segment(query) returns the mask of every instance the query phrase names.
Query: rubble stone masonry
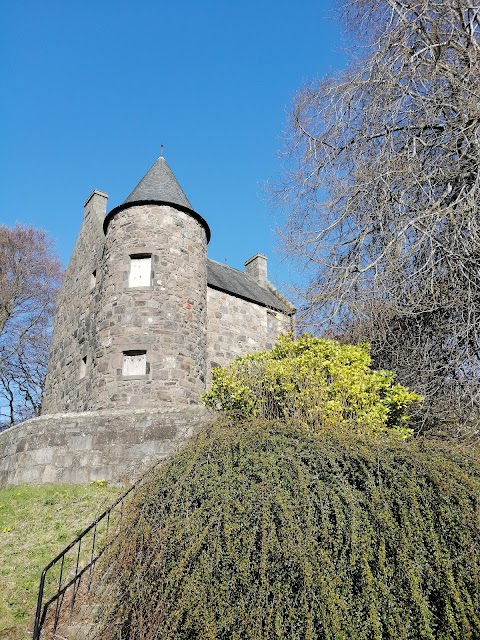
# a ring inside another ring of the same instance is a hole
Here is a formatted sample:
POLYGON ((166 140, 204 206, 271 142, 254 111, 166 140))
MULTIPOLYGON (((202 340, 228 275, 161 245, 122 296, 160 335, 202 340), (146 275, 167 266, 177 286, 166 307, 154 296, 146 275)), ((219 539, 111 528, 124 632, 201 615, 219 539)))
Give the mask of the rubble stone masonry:
POLYGON ((206 423, 213 418, 201 407, 166 408, 154 410, 111 410, 47 415, 29 420, 0 433, 0 487, 22 484, 82 484, 97 480, 103 480, 115 484, 129 484, 138 478, 152 462, 162 460, 180 447, 206 423))
POLYGON ((207 297, 207 387, 211 381, 211 369, 215 367, 221 367, 226 365, 237 357, 270 348, 281 333, 287 333, 292 330, 292 318, 285 314, 242 299, 212 288, 208 288, 207 297))
POLYGON ((206 370, 206 292, 207 287, 206 236, 204 229, 193 217, 172 207, 160 205, 143 205, 132 207, 118 213, 109 223, 102 263, 96 317, 96 334, 93 377, 94 386, 93 401, 95 409, 128 407, 143 408, 173 403, 180 405, 199 404, 199 395, 205 390, 206 370), (129 273, 132 256, 151 256, 151 277, 149 286, 129 287, 129 273), (124 354, 137 351, 146 352, 146 371, 137 375, 124 375, 122 364, 124 354))
POLYGON ((97 298, 92 287, 94 278, 98 278, 99 267, 104 245, 103 224, 108 196, 100 191, 94 191, 85 203, 83 220, 77 241, 63 280, 57 301, 49 364, 42 405, 42 413, 55 413, 65 411, 81 411, 93 408, 90 401, 93 380, 90 374, 93 360, 93 346, 95 338, 95 306, 97 298), (81 377, 81 362, 87 366, 81 377))

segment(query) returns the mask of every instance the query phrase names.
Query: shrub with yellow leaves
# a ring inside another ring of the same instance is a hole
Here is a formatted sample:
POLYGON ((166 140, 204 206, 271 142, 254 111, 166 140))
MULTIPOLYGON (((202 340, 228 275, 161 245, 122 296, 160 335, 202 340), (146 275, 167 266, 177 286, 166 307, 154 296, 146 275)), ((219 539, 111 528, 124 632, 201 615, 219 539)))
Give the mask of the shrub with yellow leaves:
POLYGON ((351 345, 324 338, 318 338, 307 334, 295 340, 291 335, 281 336, 272 350, 240 357, 227 367, 214 369, 212 387, 202 396, 206 406, 221 412, 234 419, 250 417, 299 421, 315 431, 332 426, 376 433, 385 431, 394 432, 404 439, 414 433, 407 425, 408 420, 407 409, 412 403, 421 401, 420 395, 395 382, 395 373, 386 370, 372 371, 369 345, 351 345))

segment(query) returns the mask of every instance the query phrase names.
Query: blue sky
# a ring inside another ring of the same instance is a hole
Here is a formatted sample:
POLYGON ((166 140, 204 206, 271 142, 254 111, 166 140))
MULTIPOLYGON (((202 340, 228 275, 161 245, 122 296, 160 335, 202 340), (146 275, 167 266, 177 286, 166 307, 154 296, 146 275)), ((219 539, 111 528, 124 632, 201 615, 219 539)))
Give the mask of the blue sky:
POLYGON ((1 128, 0 174, 2 178, 0 222, 10 225, 18 221, 47 229, 64 264, 68 262, 83 215, 83 203, 95 187, 110 194, 108 210, 123 201, 157 158, 163 143, 165 156, 195 210, 207 220, 212 231, 209 257, 242 270, 245 259, 260 251, 269 256, 269 276, 283 288, 295 279, 295 273, 275 251, 276 239, 273 229, 278 221, 261 189, 265 181, 279 176, 283 131, 294 94, 306 81, 346 64, 339 24, 334 21, 331 1, 289 0, 199 1, 130 0, 4 0, 0 7, 1 128))

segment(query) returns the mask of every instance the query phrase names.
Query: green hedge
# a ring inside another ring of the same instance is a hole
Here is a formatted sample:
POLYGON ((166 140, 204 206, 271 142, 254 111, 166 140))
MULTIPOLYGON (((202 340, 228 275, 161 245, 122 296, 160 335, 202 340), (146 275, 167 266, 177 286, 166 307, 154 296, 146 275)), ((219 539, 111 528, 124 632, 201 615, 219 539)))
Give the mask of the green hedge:
POLYGON ((159 469, 131 507, 131 521, 106 561, 110 606, 104 609, 100 637, 106 639, 289 639, 467 639, 480 638, 479 552, 480 548, 480 458, 477 454, 434 442, 366 439, 343 433, 309 433, 293 426, 272 422, 230 426, 214 425, 159 469))

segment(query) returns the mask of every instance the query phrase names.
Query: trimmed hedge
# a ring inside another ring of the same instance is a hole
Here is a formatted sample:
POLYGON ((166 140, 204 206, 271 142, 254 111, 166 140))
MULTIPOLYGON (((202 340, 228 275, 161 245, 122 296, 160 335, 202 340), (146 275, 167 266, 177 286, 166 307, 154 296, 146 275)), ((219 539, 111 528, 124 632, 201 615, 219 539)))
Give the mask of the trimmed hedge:
POLYGON ((310 433, 291 425, 259 422, 234 426, 215 424, 158 470, 131 506, 131 519, 105 563, 110 606, 105 608, 99 637, 106 639, 289 639, 469 639, 480 638, 480 504, 480 457, 449 444, 388 438, 375 440, 344 433, 310 433))

